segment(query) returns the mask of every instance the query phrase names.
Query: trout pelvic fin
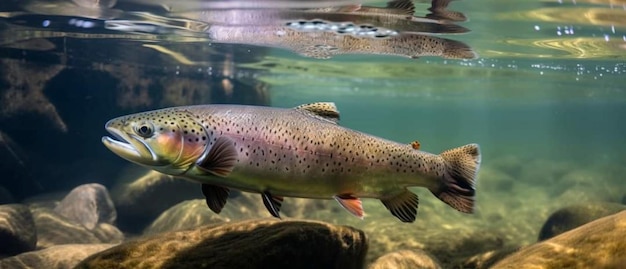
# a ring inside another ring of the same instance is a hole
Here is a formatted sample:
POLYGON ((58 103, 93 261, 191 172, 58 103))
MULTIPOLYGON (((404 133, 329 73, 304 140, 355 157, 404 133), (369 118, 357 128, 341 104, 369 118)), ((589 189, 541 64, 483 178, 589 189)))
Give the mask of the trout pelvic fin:
POLYGON ((333 102, 318 102, 314 103, 304 104, 293 108, 303 112, 308 115, 328 121, 337 124, 340 118, 339 112, 333 102))
POLYGON ((460 147, 445 151, 439 155, 445 160, 446 170, 442 179, 443 183, 439 188, 431 190, 439 199, 461 212, 466 213, 473 213, 474 206, 475 186, 476 179, 481 160, 480 150, 478 144, 470 144, 460 147))
POLYGON ((217 176, 225 177, 233 170, 238 158, 238 154, 232 141, 226 137, 218 137, 212 146, 207 146, 207 148, 196 164, 199 169, 217 176))
POLYGON ((281 206, 283 201, 283 197, 271 195, 269 192, 263 192, 262 195, 263 202, 265 206, 272 216, 277 217, 275 218, 280 218, 280 214, 279 214, 281 206))
POLYGON ((405 191, 399 194, 388 199, 381 199, 381 201, 386 208, 392 213, 392 215, 404 222, 410 223, 415 221, 418 207, 419 200, 417 195, 405 189, 405 191))
POLYGON ((229 195, 229 189, 223 187, 207 184, 202 184, 202 192, 205 197, 208 207, 215 213, 219 214, 226 203, 227 199, 229 195))
POLYGON ((337 200, 341 206, 355 216, 361 219, 363 219, 364 215, 364 211, 362 205, 362 203, 360 199, 349 194, 345 194, 347 195, 336 195, 334 196, 335 200, 337 200))

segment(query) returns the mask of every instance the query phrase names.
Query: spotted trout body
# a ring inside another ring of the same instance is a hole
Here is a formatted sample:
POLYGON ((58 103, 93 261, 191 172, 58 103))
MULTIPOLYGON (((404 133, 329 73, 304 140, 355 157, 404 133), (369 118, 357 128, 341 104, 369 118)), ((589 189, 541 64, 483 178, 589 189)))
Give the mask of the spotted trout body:
POLYGON ((446 203, 463 212, 471 212, 473 207, 474 181, 480 160, 478 146, 472 144, 437 155, 418 150, 415 145, 398 143, 343 127, 337 124, 339 114, 333 103, 315 103, 289 109, 253 106, 225 105, 207 105, 170 108, 125 116, 109 121, 105 127, 120 140, 104 137, 103 142, 109 149, 128 160, 164 173, 202 183, 208 205, 213 211, 220 212, 225 203, 230 188, 261 193, 265 204, 271 214, 278 218, 282 197, 295 197, 325 199, 335 199, 350 212, 359 217, 363 216, 360 198, 379 198, 395 216, 406 222, 414 222, 417 206, 417 196, 406 189, 412 186, 426 187, 446 203))

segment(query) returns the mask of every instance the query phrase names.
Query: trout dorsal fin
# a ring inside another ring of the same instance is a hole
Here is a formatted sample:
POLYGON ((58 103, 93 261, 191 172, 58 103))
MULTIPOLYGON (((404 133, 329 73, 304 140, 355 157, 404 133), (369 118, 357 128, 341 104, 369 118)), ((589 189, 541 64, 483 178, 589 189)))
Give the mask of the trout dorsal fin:
POLYGON ((295 107, 294 109, 304 112, 308 115, 328 121, 337 124, 339 120, 340 116, 339 112, 333 102, 318 102, 314 103, 305 104, 295 107))

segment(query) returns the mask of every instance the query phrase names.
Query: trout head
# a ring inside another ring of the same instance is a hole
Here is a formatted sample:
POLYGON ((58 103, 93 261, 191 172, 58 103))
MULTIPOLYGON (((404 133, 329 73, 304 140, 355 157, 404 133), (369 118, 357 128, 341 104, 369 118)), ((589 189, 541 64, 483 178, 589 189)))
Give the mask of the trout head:
POLYGON ((176 109, 163 109, 119 117, 106 122, 105 129, 114 137, 104 136, 101 141, 110 150, 121 157, 134 163, 171 175, 182 175, 201 157, 207 146, 209 139, 205 128, 195 120, 193 115, 188 111, 176 109))

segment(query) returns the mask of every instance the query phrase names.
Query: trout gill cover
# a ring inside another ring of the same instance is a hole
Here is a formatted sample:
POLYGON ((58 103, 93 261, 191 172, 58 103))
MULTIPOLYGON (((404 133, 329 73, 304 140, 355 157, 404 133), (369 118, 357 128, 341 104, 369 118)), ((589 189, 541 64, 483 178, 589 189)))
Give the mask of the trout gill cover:
POLYGON ((105 128, 114 138, 106 136, 101 139, 106 147, 124 159, 163 173, 201 183, 207 204, 212 211, 219 213, 225 205, 231 188, 261 194, 264 205, 273 216, 278 217, 284 196, 319 199, 335 199, 353 215, 362 218, 364 214, 360 198, 378 198, 392 214, 403 222, 414 222, 417 213, 418 197, 406 188, 413 186, 425 187, 441 200, 461 212, 473 213, 476 176, 480 163, 480 150, 476 143, 445 151, 438 155, 420 151, 418 143, 402 144, 339 126, 339 113, 333 103, 322 102, 303 105, 293 108, 234 105, 202 105, 167 108, 119 117, 106 122, 105 128))

